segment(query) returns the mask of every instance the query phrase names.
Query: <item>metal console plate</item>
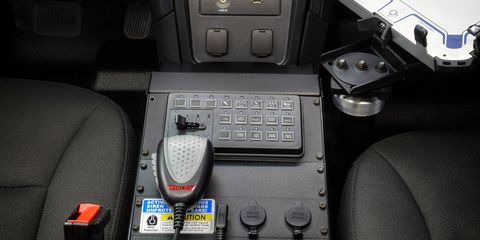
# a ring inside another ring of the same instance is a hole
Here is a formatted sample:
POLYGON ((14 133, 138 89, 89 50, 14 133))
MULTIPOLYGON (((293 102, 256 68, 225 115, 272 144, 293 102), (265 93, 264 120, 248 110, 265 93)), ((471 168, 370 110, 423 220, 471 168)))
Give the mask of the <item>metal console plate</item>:
MULTIPOLYGON (((327 203, 326 178, 327 169, 324 154, 322 102, 318 78, 314 75, 274 74, 164 73, 153 73, 150 87, 141 149, 142 153, 139 157, 134 198, 129 231, 129 240, 170 240, 172 235, 146 234, 140 232, 140 225, 143 199, 161 197, 155 183, 152 171, 152 161, 161 140, 166 136, 165 128, 168 111, 167 105, 170 94, 175 92, 200 93, 220 93, 237 94, 246 93, 264 95, 278 95, 285 94, 299 96, 302 108, 302 128, 307 129, 303 134, 303 144, 304 154, 298 157, 286 158, 278 158, 267 156, 245 156, 241 157, 229 156, 217 157, 209 188, 205 198, 215 199, 217 203, 229 204, 229 218, 226 239, 233 240, 248 240, 248 231, 240 222, 239 214, 243 207, 248 206, 251 200, 255 200, 264 207, 267 213, 267 221, 260 231, 259 239, 276 239, 283 240, 292 239, 292 231, 285 222, 285 211, 296 202, 302 202, 312 213, 312 222, 304 231, 304 238, 329 240, 332 231, 329 227, 328 216, 329 207, 327 203), (221 159, 229 157, 228 162, 221 159)), ((181 239, 210 240, 215 236, 184 235, 181 239)))

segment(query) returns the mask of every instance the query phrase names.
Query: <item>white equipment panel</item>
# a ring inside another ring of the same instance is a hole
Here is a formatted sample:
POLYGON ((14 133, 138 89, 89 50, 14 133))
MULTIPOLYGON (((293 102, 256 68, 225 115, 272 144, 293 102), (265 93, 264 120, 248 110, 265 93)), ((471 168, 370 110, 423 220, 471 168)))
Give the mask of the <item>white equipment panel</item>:
POLYGON ((391 24, 393 41, 431 68, 435 70, 435 66, 452 68, 470 66, 473 61, 473 57, 470 53, 474 50, 474 43, 475 37, 467 31, 472 25, 480 23, 480 7, 479 0, 459 0, 455 1, 449 0, 339 0, 345 5, 363 18, 368 18, 375 16, 391 24), (419 25, 428 30, 427 41, 427 47, 417 43, 415 39, 414 28, 419 25))

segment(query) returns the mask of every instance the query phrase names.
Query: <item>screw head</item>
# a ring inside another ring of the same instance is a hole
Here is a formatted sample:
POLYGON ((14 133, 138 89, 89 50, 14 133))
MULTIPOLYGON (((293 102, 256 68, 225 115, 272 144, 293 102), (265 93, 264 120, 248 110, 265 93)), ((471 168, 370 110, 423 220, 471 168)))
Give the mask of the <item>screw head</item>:
POLYGON ((320 106, 320 99, 319 98, 315 98, 313 101, 313 104, 318 106, 319 104, 320 106))
POLYGON ((336 65, 337 69, 342 70, 347 70, 348 68, 348 63, 346 59, 340 58, 342 59, 337 60, 336 65))
POLYGON ((321 228, 321 233, 323 234, 327 234, 328 232, 328 228, 324 227, 321 228))
POLYGON ((141 169, 144 170, 147 168, 147 163, 145 162, 141 162, 140 165, 141 169))
POLYGON ((321 165, 317 167, 317 172, 319 173, 323 173, 324 171, 324 167, 325 166, 321 165))
POLYGON ((144 156, 148 156, 149 154, 149 150, 147 149, 143 149, 142 152, 143 157, 144 156))
POLYGON ((321 202, 319 205, 319 208, 323 210, 324 209, 326 209, 326 203, 325 202, 321 202))
POLYGON ((138 186, 137 187, 137 191, 139 192, 143 192, 144 190, 144 186, 140 186, 142 185, 138 186))
POLYGON ((386 73, 388 71, 388 67, 385 61, 380 61, 380 63, 379 61, 375 67, 375 70, 380 73, 386 73))
POLYGON ((366 61, 364 60, 359 60, 356 65, 357 70, 362 71, 364 71, 368 70, 368 65, 366 61))
POLYGON ((320 197, 321 196, 325 196, 326 192, 326 189, 325 188, 321 188, 318 193, 320 197))
POLYGON ((139 199, 137 199, 135 203, 136 206, 141 206, 142 205, 142 201, 139 199))
POLYGON ((385 23, 381 22, 379 25, 379 28, 382 33, 386 28, 387 26, 385 23))
POLYGON ((136 231, 139 230, 139 225, 136 224, 132 226, 132 229, 136 231))
POLYGON ((319 160, 321 160, 323 157, 323 153, 321 152, 317 152, 316 154, 316 158, 319 160))

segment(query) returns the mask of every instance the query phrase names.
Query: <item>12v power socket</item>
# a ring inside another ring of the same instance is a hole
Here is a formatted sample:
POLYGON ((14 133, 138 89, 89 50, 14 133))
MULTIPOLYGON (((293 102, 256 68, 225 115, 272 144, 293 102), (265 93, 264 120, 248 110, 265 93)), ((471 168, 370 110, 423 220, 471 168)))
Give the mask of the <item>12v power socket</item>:
POLYGON ((242 224, 248 228, 249 233, 249 239, 257 239, 258 237, 258 229, 265 223, 266 219, 266 212, 264 208, 256 203, 255 201, 252 201, 249 206, 246 207, 241 210, 240 217, 242 224))
POLYGON ((287 210, 285 214, 285 220, 290 227, 291 227, 293 231, 293 235, 294 239, 303 239, 303 229, 304 229, 310 224, 311 220, 311 211, 300 202, 296 202, 294 206, 292 206, 288 209, 287 210))

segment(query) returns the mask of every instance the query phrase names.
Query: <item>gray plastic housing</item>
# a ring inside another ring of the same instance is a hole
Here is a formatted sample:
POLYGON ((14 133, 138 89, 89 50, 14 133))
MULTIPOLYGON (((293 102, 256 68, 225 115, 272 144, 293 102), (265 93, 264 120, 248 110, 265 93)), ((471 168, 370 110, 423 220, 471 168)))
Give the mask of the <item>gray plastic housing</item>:
MULTIPOLYGON (((291 229, 285 221, 285 211, 300 202, 311 211, 311 224, 304 229, 304 239, 331 239, 330 233, 322 234, 322 229, 329 229, 326 184, 326 170, 324 152, 322 105, 319 82, 317 75, 299 74, 237 74, 215 73, 153 73, 149 93, 142 144, 146 154, 140 156, 140 164, 137 172, 136 185, 144 187, 142 192, 136 192, 134 197, 129 234, 130 239, 142 239, 169 240, 172 235, 144 234, 139 233, 134 226, 139 224, 142 208, 134 203, 147 198, 160 198, 152 172, 152 154, 164 136, 168 97, 172 93, 178 92, 203 93, 213 92, 222 93, 239 93, 280 95, 285 94, 299 96, 303 109, 302 113, 304 133, 304 155, 294 158, 282 158, 251 156, 231 157, 225 161, 217 159, 207 193, 205 198, 214 198, 218 204, 229 204, 229 218, 226 239, 233 240, 248 240, 248 230, 240 222, 240 211, 254 200, 264 208, 268 218, 259 231, 259 239, 268 239, 291 240, 293 235, 291 229)), ((184 235, 182 239, 210 240, 214 237, 210 235, 201 236, 184 235)))
MULTIPOLYGON (((287 63, 287 52, 289 41, 289 35, 291 23, 293 0, 280 0, 280 14, 276 16, 234 15, 206 15, 201 13, 200 0, 188 1, 189 5, 189 11, 192 48, 194 61, 198 63, 207 62, 258 62, 273 63, 281 65, 287 63), (207 31, 210 29, 224 29, 228 31, 228 53, 224 55, 215 57, 208 54, 206 50, 207 42, 207 31), (272 52, 269 56, 261 57, 252 54, 252 32, 255 30, 271 30, 273 34, 273 45, 272 52)), ((232 3, 229 7, 234 8, 235 4, 232 3)))

